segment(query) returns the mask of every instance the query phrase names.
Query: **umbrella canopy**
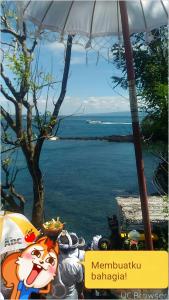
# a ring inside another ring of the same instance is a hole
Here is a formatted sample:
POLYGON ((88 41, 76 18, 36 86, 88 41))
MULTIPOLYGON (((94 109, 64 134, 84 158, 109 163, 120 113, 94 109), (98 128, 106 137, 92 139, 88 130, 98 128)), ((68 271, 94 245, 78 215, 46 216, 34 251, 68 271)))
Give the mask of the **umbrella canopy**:
MULTIPOLYGON (((120 35, 122 31, 121 17, 119 5, 119 0, 102 1, 98 0, 94 1, 22 1, 22 9, 26 18, 32 21, 42 29, 47 29, 61 33, 62 35, 67 34, 80 34, 92 38, 111 35, 120 35)), ((137 32, 146 32, 163 25, 168 24, 168 10, 169 0, 133 0, 131 1, 126 1, 129 24, 129 30, 130 34, 137 32)), ((21 9, 20 0, 18 3, 21 9)))
POLYGON ((5 252, 12 251, 16 251, 14 250, 22 249, 26 247, 35 240, 36 236, 38 236, 39 232, 30 222, 24 215, 17 213, 7 212, 1 211, 0 214, 0 254, 7 253, 5 252))

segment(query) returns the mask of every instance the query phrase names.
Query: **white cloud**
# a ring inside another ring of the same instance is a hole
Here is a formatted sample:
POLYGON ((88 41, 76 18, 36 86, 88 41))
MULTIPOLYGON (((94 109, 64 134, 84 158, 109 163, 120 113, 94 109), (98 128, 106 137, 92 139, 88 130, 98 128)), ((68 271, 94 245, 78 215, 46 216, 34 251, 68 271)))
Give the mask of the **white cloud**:
MULTIPOLYGON (((118 112, 123 111, 128 111, 130 110, 129 105, 129 100, 125 99, 120 96, 96 96, 82 97, 66 96, 60 110, 60 115, 65 114, 63 115, 79 114, 100 113, 118 112)), ((39 99, 38 104, 39 109, 41 113, 44 113, 45 109, 46 101, 43 97, 42 99, 39 99)), ((14 113, 14 108, 10 105, 8 106, 6 101, 2 98, 2 103, 5 108, 5 109, 10 110, 11 113, 14 113)), ((48 109, 52 112, 53 108, 53 103, 49 99, 48 105, 48 109)))
MULTIPOLYGON (((62 44, 64 43, 54 42, 53 43, 49 43, 46 47, 50 50, 55 51, 60 51, 60 52, 64 50, 66 46, 66 43, 62 44)), ((72 49, 74 52, 78 52, 83 53, 85 52, 85 48, 81 45, 77 44, 73 44, 72 49)))
POLYGON ((74 113, 78 111, 80 113, 84 112, 85 113, 105 113, 112 112, 129 111, 129 101, 119 96, 101 96, 99 97, 95 96, 91 96, 86 98, 76 97, 72 97, 68 96, 70 97, 66 97, 61 109, 61 114, 69 114, 74 113))

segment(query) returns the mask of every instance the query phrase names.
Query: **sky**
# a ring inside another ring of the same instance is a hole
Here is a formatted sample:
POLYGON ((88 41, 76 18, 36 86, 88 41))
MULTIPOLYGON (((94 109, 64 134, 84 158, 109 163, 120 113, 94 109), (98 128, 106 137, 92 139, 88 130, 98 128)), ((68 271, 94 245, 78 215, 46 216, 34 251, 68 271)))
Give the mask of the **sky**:
MULTIPOLYGON (((120 74, 120 71, 115 68, 113 64, 108 61, 108 50, 106 47, 98 52, 90 49, 86 51, 84 47, 74 44, 72 50, 71 62, 70 67, 66 96, 60 110, 60 115, 69 115, 74 114, 74 115, 102 113, 120 112, 129 111, 129 106, 128 93, 119 87, 114 90, 111 76, 120 74)), ((42 71, 51 73, 55 80, 60 82, 63 74, 65 49, 63 44, 58 42, 49 42, 45 41, 40 43, 40 67, 42 71)), ((53 89, 48 101, 48 111, 53 111, 53 95, 55 95, 54 101, 56 101, 59 95, 61 84, 57 83, 55 91, 53 89)), ((39 108, 41 113, 44 114, 46 103, 46 92, 45 89, 39 100, 39 108)), ((14 113, 14 107, 6 103, 5 98, 1 97, 2 104, 10 113, 14 113)), ((12 75, 8 73, 9 78, 12 75)))
MULTIPOLYGON (((81 45, 73 45, 70 69, 66 96, 61 109, 60 114, 79 114, 83 113, 87 114, 96 113, 105 113, 125 111, 129 111, 129 103, 127 91, 122 90, 120 87, 113 89, 113 84, 111 78, 111 76, 120 74, 119 70, 115 69, 112 63, 109 63, 107 59, 107 50, 102 52, 101 50, 98 57, 98 52, 91 50, 87 52, 81 45)), ((41 46, 41 59, 43 62, 43 67, 47 69, 50 65, 54 78, 56 75, 56 80, 61 80, 63 72, 64 51, 64 47, 61 43, 53 42, 41 46)), ((41 110, 44 108, 46 102, 43 98, 41 110)), ((58 90, 56 98, 60 91, 60 84, 58 84, 57 89, 58 90)), ((53 109, 50 101, 49 106, 49 110, 53 109)))

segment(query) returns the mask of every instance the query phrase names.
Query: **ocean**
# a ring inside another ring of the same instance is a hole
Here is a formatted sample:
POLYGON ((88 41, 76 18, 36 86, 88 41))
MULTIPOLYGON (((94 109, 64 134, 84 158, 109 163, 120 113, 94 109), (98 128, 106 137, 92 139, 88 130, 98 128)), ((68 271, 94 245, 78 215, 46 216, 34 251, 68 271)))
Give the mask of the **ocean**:
MULTIPOLYGON (((88 141, 78 140, 58 140, 54 141, 48 140, 44 144, 41 156, 41 165, 45 186, 45 219, 48 220, 59 216, 66 224, 66 228, 84 237, 89 242, 95 234, 109 235, 107 221, 107 216, 117 213, 117 206, 115 198, 121 195, 138 195, 138 187, 133 143, 119 143, 95 140, 88 141)), ((128 113, 124 115, 114 114, 109 115, 75 116, 66 118, 61 121, 59 130, 57 134, 64 137, 102 136, 115 134, 120 135, 132 134, 131 123, 131 119, 128 113)), ((32 185, 30 177, 26 168, 19 172, 16 181, 16 189, 26 197, 25 213, 30 219, 32 206, 32 185)), ((150 194, 156 192, 152 182, 153 173, 158 163, 157 159, 150 153, 144 150, 143 154, 144 156, 145 170, 148 192, 150 194)), ((17 160, 17 165, 22 168, 26 167, 24 159, 20 151, 17 160)))

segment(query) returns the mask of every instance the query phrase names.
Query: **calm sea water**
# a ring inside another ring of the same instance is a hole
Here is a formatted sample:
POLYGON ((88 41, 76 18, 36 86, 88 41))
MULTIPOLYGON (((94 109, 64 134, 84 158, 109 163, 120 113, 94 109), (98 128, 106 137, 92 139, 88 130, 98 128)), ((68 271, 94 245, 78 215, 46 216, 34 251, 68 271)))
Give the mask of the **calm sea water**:
MULTIPOLYGON (((43 173, 45 184, 45 215, 46 219, 58 216, 67 224, 67 228, 76 232, 80 236, 84 236, 86 240, 90 240, 94 234, 99 234, 104 235, 108 233, 107 220, 107 216, 111 215, 117 212, 117 207, 115 197, 122 195, 133 195, 138 194, 138 188, 133 143, 112 143, 104 141, 63 141, 46 141, 44 145, 41 157, 41 166, 43 173)), ((132 132, 131 127, 131 120, 128 115, 115 115, 113 116, 95 116, 71 117, 62 121, 58 134, 61 136, 98 136, 116 134, 129 134, 132 132), (98 120, 104 122, 101 124, 89 124, 86 120, 98 120)), ((25 208, 25 214, 29 217, 31 216, 32 200, 32 190, 31 179, 26 169, 18 175, 16 184, 18 189, 24 194, 27 200, 25 208)), ((148 193, 154 193, 155 191, 152 181, 153 172, 157 164, 157 160, 149 153, 144 151, 145 170, 147 181, 148 193)), ((18 159, 18 163, 21 167, 25 166, 23 157, 20 152, 18 159)))

